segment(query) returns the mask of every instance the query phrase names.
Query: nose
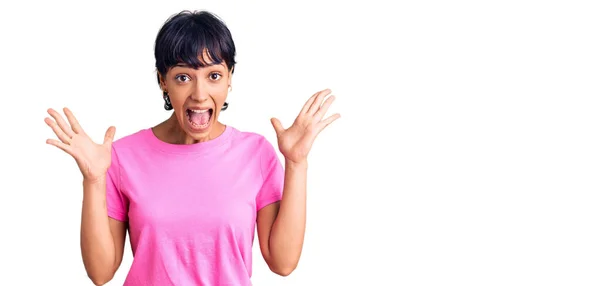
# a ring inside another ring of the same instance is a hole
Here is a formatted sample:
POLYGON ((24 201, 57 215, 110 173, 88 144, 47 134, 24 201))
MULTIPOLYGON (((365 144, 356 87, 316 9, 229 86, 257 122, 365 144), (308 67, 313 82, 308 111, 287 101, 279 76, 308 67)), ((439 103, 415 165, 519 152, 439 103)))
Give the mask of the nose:
POLYGON ((197 81, 192 93, 191 98, 196 101, 202 102, 206 101, 209 97, 208 89, 206 88, 202 82, 203 81, 197 81))

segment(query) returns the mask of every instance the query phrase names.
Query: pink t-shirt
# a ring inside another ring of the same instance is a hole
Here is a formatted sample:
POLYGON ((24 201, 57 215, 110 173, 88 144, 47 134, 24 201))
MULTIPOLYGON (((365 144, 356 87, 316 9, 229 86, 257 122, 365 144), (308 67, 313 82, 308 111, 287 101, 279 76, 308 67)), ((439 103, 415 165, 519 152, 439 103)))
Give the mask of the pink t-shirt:
POLYGON ((142 130, 113 142, 112 163, 107 175, 107 208, 109 216, 120 221, 128 221, 130 241, 134 258, 124 285, 162 286, 177 285, 227 285, 244 286, 251 285, 252 265, 252 247, 254 240, 257 211, 267 205, 280 200, 282 196, 284 172, 273 145, 262 136, 252 132, 242 132, 228 125, 222 135, 210 141, 188 145, 169 144, 158 139, 150 128, 142 130))

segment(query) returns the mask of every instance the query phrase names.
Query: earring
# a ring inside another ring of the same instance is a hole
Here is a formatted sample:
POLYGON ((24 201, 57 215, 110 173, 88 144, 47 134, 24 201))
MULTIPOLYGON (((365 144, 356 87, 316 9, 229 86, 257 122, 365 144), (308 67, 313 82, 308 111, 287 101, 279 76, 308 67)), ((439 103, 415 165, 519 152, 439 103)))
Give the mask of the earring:
POLYGON ((169 96, 167 92, 165 90, 163 93, 163 98, 165 102, 164 105, 165 110, 172 110, 173 108, 172 104, 171 104, 169 96))
POLYGON ((232 90, 232 86, 230 84, 229 86, 229 92, 233 91, 232 90))

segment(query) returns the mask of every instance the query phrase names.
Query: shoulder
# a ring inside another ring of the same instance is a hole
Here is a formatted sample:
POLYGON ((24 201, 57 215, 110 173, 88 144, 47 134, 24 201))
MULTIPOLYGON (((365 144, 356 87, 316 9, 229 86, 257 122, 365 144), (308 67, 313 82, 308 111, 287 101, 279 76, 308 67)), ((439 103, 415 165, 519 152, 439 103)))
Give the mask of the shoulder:
POLYGON ((271 149, 274 145, 263 135, 256 132, 248 131, 244 131, 231 127, 234 134, 233 140, 236 145, 246 145, 250 147, 257 151, 260 150, 271 149))
POLYGON ((148 141, 148 137, 149 133, 147 132, 152 132, 150 128, 145 128, 147 129, 142 129, 124 136, 114 141, 112 145, 114 149, 120 150, 133 148, 136 147, 140 147, 140 145, 148 141))
POLYGON ((267 137, 261 134, 255 132, 247 131, 240 131, 235 128, 236 138, 234 144, 237 146, 243 146, 243 149, 249 154, 258 158, 260 163, 261 169, 270 169, 273 165, 279 161, 279 155, 277 147, 277 142, 272 143, 267 137))

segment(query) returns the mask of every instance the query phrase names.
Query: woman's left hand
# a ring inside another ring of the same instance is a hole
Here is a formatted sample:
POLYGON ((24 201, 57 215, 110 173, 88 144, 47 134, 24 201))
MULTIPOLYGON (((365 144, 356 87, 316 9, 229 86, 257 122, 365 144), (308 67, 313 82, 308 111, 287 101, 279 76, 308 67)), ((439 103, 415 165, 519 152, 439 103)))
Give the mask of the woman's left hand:
POLYGON ((295 163, 306 163, 308 154, 317 135, 327 126, 340 117, 339 113, 334 114, 324 119, 323 118, 335 98, 333 95, 328 97, 323 104, 325 97, 331 93, 331 90, 326 89, 316 93, 310 97, 290 128, 284 129, 280 121, 272 117, 271 122, 276 132, 280 152, 284 155, 285 159, 295 163))

